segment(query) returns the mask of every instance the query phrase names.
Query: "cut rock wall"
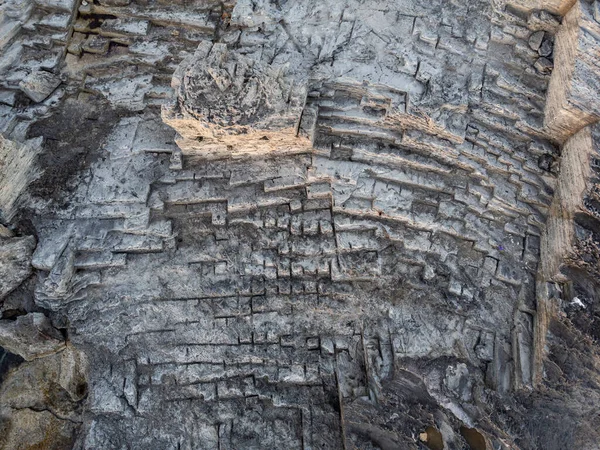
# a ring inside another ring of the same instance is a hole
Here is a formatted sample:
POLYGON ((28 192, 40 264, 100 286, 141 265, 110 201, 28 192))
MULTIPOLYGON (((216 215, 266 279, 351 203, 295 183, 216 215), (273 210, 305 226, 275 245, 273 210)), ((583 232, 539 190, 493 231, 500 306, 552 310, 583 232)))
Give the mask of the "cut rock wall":
MULTIPOLYGON (((564 43, 582 35, 578 3, 559 29, 557 17, 533 9, 567 10, 566 4, 521 5, 519 11, 500 2, 312 2, 180 2, 101 0, 91 3, 37 2, 6 14, 13 38, 2 41, 4 134, 19 142, 46 135, 52 120, 69 130, 81 122, 92 138, 83 140, 80 132, 60 132, 61 148, 45 139, 45 156, 59 147, 80 164, 65 176, 58 165, 48 167, 38 183, 66 185, 51 196, 34 190, 19 218, 37 234, 31 295, 52 320, 56 361, 76 347, 85 357, 86 385, 57 383, 70 399, 63 412, 51 418, 19 419, 20 408, 57 410, 47 398, 22 406, 13 398, 4 413, 14 425, 41 420, 48 428, 63 424, 55 439, 77 449, 370 448, 435 448, 437 438, 448 448, 596 448, 595 418, 558 388, 580 379, 594 383, 595 344, 576 348, 586 368, 578 373, 562 359, 565 346, 577 341, 577 333, 562 322, 556 288, 573 276, 554 277, 567 260, 589 260, 574 252, 584 240, 577 217, 595 217, 594 130, 588 127, 566 142, 559 164, 558 125, 548 125, 549 109, 570 111, 556 98, 571 98, 581 83, 593 90, 593 79, 572 75, 574 88, 563 93, 565 66, 553 70, 553 42, 557 41, 555 64, 568 62, 564 43)), ((23 317, 5 324, 6 335, 34 339, 36 333, 14 332, 23 317)), ((572 391, 598 405, 597 390, 578 387, 572 391)))

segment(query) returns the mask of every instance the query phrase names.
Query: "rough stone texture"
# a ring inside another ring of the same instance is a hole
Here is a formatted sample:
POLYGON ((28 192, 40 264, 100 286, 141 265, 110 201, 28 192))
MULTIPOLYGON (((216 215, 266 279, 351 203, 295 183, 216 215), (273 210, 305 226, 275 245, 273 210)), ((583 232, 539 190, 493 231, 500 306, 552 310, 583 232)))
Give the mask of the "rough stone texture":
POLYGON ((576 236, 580 234, 575 232, 575 216, 582 221, 595 219, 592 205, 594 193, 597 189, 593 170, 594 160, 598 155, 593 140, 591 127, 586 127, 570 138, 563 148, 560 169, 561 174, 552 206, 543 243, 545 254, 553 256, 542 261, 541 269, 547 279, 559 274, 560 266, 568 255, 574 251, 576 236))
POLYGON ((15 321, 4 320, 0 320, 0 345, 10 352, 18 355, 28 361, 55 353, 63 349, 65 345, 64 339, 60 332, 54 328, 47 317, 40 313, 32 313, 19 317, 15 321))
POLYGON ((593 132, 576 136, 560 151, 543 125, 547 88, 555 64, 553 44, 560 20, 537 7, 563 12, 559 3, 507 5, 502 1, 293 1, 182 2, 102 0, 83 3, 42 0, 1 7, 11 30, 0 57, 0 132, 16 144, 43 137, 42 174, 31 186, 11 224, 16 233, 35 233, 39 241, 31 262, 37 276, 10 296, 24 310, 44 308, 53 324, 69 336, 66 350, 11 369, 2 387, 8 405, 2 414, 13 422, 6 448, 17 448, 27 435, 38 447, 55 418, 60 431, 51 435, 57 448, 95 449, 408 448, 535 449, 598 448, 599 361, 592 301, 568 290, 596 289, 561 269, 590 261, 586 254, 561 251, 579 245, 577 239, 553 240, 553 222, 578 230, 575 216, 558 207, 570 197, 580 205, 593 196, 593 132), (53 384, 49 398, 39 400, 47 385, 37 382, 21 394, 31 363, 44 373, 71 351, 71 344, 86 356, 87 393, 80 373, 53 384), (18 83, 42 69, 64 82, 39 104, 22 95, 18 83), (27 288, 36 306, 26 306, 27 288), (587 176, 573 182, 571 172, 587 176))
POLYGON ((79 427, 82 400, 86 394, 85 375, 85 362, 75 349, 69 347, 58 354, 24 363, 11 371, 0 387, 0 447, 4 449, 63 449, 72 447, 79 427))
POLYGON ((38 175, 37 171, 33 166, 36 157, 41 149, 42 139, 32 139, 22 144, 5 138, 0 133, 0 220, 4 221, 8 221, 12 220, 18 206, 18 202, 27 187, 38 175))
POLYGON ((565 300, 569 302, 568 311, 574 320, 589 334, 596 338, 600 337, 597 328, 597 312, 600 307, 600 298, 598 298, 600 274, 600 237, 598 236, 599 204, 599 184, 600 176, 598 164, 600 157, 600 130, 598 124, 585 128, 570 138, 564 146, 560 170, 561 175, 546 231, 543 237, 542 248, 547 257, 540 268, 547 279, 553 279, 565 283, 563 295, 565 300))
MULTIPOLYGON (((298 135, 296 147, 306 147, 302 137, 314 137, 315 114, 319 109, 320 100, 309 100, 323 89, 334 89, 336 84, 344 88, 347 97, 363 98, 358 111, 347 110, 348 120, 365 121, 370 125, 388 130, 415 127, 458 143, 464 142, 470 79, 474 91, 483 70, 483 61, 475 55, 484 55, 488 47, 490 24, 485 14, 475 14, 486 7, 485 3, 470 5, 468 9, 452 5, 442 9, 436 4, 401 4, 382 10, 378 2, 344 2, 333 6, 314 1, 306 0, 276 7, 268 1, 255 2, 245 1, 236 3, 226 30, 218 43, 202 42, 194 54, 185 61, 175 73, 173 83, 177 96, 175 104, 165 106, 163 117, 186 139, 179 146, 185 151, 209 151, 213 139, 222 146, 240 144, 224 137, 242 134, 242 140, 258 141, 262 138, 266 149, 294 146, 292 138, 298 135), (461 15, 468 12, 472 15, 468 30, 458 29, 461 15), (475 54, 458 56, 465 47, 471 47, 475 54), (469 64, 473 58, 482 64, 474 69, 469 64), (280 144, 281 136, 273 135, 277 131, 287 138, 280 144), (304 108, 306 101, 311 101, 310 108, 304 108), (443 76, 450 71, 453 77, 443 76)), ((248 149, 254 153, 260 152, 262 146, 249 144, 248 149)))
POLYGON ((13 237, 0 237, 0 300, 20 285, 32 272, 31 265, 31 259, 36 240, 30 236, 25 238, 13 237))
POLYGON ((577 1, 565 17, 556 38, 555 60, 557 69, 553 73, 549 87, 545 115, 545 124, 549 134, 559 142, 563 142, 575 132, 589 124, 597 121, 600 117, 600 102, 597 95, 600 84, 600 75, 598 71, 598 64, 600 60, 600 23, 593 17, 597 2, 583 1, 577 1))
POLYGON ((19 84, 20 89, 35 102, 39 103, 49 97, 60 84, 61 80, 51 73, 39 70, 31 73, 19 84))
POLYGON ((234 146, 243 147, 247 153, 256 153, 262 146, 277 153, 288 147, 308 148, 310 144, 307 139, 298 138, 296 130, 305 103, 306 87, 284 73, 289 67, 280 67, 229 49, 227 44, 203 41, 191 57, 182 63, 174 75, 172 86, 178 90, 177 104, 165 109, 163 116, 165 122, 176 128, 178 132, 188 140, 196 143, 201 139, 203 149, 213 141, 225 148, 234 146))
POLYGON ((515 8, 524 10, 528 12, 539 10, 545 10, 555 14, 564 15, 569 11, 577 0, 509 0, 509 4, 515 8))

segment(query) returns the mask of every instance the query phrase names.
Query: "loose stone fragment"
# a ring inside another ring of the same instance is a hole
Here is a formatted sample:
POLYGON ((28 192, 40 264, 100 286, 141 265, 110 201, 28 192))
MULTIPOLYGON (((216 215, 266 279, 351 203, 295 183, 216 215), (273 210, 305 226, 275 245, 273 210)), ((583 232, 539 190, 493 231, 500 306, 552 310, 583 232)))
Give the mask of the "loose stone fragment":
POLYGON ((103 55, 107 53, 110 45, 110 40, 102 36, 96 35, 90 35, 83 44, 82 47, 84 51, 91 53, 103 55))
POLYGON ((538 72, 545 74, 551 73, 553 69, 553 62, 546 58, 540 58, 535 62, 534 66, 538 72))
POLYGON ((533 33, 529 39, 529 47, 537 52, 541 45, 545 35, 545 31, 540 31, 533 33))
POLYGON ((541 45, 538 50, 538 53, 543 57, 548 57, 552 54, 553 50, 553 43, 551 39, 547 38, 545 38, 541 44, 541 45))

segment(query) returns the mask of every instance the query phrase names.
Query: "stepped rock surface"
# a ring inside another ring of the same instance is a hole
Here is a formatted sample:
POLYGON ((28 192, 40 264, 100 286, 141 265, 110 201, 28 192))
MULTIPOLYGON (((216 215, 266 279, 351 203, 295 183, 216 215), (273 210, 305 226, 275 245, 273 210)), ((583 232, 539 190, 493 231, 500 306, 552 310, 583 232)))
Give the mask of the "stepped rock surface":
POLYGON ((0 3, 0 449, 142 450, 313 449, 600 450, 600 1, 586 0, 6 0, 0 3))

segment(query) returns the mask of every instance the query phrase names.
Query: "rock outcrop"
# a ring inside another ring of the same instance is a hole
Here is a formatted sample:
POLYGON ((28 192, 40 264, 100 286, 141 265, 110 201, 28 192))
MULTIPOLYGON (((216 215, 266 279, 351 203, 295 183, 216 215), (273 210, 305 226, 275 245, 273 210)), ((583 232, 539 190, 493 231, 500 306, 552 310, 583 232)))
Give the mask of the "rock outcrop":
POLYGON ((4 449, 59 449, 72 448, 80 426, 82 402, 86 395, 85 362, 77 351, 70 346, 58 353, 28 362, 23 363, 9 373, 0 388, 0 447, 4 449))
POLYGON ((559 142, 563 142, 570 136, 584 127, 600 120, 600 103, 597 99, 598 86, 600 85, 600 75, 597 68, 600 57, 600 14, 597 10, 597 2, 590 2, 583 0, 575 3, 573 7, 564 18, 556 38, 555 51, 555 58, 556 68, 551 79, 545 113, 545 125, 549 134, 559 142))
POLYGON ((15 321, 5 320, 0 320, 0 345, 10 352, 20 356, 28 361, 59 352, 65 348, 65 344, 64 339, 60 332, 54 328, 46 316, 40 313, 31 313, 26 315, 18 317, 15 321))
POLYGON ((27 237, 0 237, 0 301, 16 288, 32 273, 31 260, 35 245, 35 239, 31 236, 27 237))
POLYGON ((311 448, 336 449, 599 449, 597 408, 600 404, 598 224, 598 3, 589 1, 318 1, 98 0, 91 2, 23 0, 2 6, 0 48, 0 171, 0 206, 3 210, 0 249, 12 257, 0 262, 2 294, 11 303, 10 316, 0 320, 0 346, 14 355, 0 385, 1 444, 6 448, 138 449, 311 448))

